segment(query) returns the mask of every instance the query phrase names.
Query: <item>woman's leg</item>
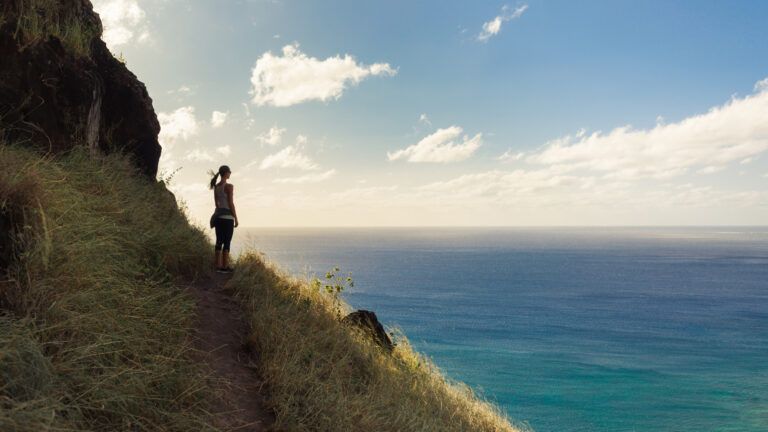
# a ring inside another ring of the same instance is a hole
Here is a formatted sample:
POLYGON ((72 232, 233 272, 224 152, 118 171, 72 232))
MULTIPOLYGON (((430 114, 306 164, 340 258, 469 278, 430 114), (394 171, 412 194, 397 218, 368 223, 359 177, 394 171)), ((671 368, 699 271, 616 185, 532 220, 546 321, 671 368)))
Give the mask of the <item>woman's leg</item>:
POLYGON ((234 226, 234 220, 222 220, 224 223, 222 229, 223 240, 222 249, 222 268, 229 268, 229 258, 230 244, 233 236, 234 226))
POLYGON ((224 242, 224 228, 222 225, 222 219, 216 219, 214 222, 215 231, 216 235, 215 252, 215 268, 219 269, 224 267, 223 262, 223 254, 222 250, 224 242))

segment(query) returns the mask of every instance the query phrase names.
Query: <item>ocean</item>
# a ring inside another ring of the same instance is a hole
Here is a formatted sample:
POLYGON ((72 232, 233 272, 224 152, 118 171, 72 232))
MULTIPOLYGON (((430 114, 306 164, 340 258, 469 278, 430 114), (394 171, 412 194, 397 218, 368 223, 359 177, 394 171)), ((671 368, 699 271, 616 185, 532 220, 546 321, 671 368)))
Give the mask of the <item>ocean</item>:
POLYGON ((538 431, 768 431, 768 228, 717 227, 713 228, 416 228, 236 229, 233 253, 250 246, 266 253, 269 259, 295 274, 323 274, 334 266, 352 274, 356 285, 343 295, 354 308, 374 310, 385 325, 399 327, 418 350, 431 358, 448 377, 465 382, 516 420, 538 431))

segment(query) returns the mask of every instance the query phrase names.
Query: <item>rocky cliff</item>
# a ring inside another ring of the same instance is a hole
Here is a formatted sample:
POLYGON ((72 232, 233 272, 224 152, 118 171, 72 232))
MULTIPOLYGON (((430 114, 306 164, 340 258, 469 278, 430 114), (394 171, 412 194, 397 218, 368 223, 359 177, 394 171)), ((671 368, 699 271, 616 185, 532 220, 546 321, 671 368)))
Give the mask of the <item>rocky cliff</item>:
POLYGON ((143 83, 111 54, 101 38, 102 25, 89 0, 0 0, 0 141, 33 146, 45 152, 63 152, 75 146, 87 146, 92 153, 121 151, 131 155, 142 172, 153 179, 156 175, 161 149, 157 139, 160 128, 149 96, 143 83))

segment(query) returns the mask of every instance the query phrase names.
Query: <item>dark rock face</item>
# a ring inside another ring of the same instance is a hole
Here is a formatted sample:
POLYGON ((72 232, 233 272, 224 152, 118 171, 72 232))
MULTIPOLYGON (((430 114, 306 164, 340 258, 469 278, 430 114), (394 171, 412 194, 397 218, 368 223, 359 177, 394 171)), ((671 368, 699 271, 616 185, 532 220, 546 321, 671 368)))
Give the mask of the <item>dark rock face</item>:
POLYGON ((343 323, 355 326, 361 329, 373 339, 381 347, 390 352, 394 349, 394 345, 374 312, 366 310, 358 310, 351 313, 342 319, 343 323))
POLYGON ((87 53, 78 52, 65 45, 56 35, 28 36, 18 29, 19 15, 46 12, 26 9, 22 0, 0 0, 0 45, 0 132, 5 141, 33 146, 43 151, 63 152, 77 146, 87 146, 91 151, 108 153, 120 151, 132 156, 141 172, 152 178, 156 177, 161 148, 157 139, 160 128, 149 96, 144 85, 121 62, 114 58, 100 37, 101 23, 89 0, 58 0, 59 8, 66 13, 67 23, 75 22, 78 27, 89 29, 94 36, 85 42, 87 53))

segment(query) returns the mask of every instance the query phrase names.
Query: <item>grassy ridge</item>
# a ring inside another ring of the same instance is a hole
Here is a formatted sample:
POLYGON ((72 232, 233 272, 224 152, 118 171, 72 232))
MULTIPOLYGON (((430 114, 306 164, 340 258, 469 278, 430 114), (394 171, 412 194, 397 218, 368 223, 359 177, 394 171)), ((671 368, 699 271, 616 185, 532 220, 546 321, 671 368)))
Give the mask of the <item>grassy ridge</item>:
POLYGON ((481 400, 467 386, 448 382, 428 360, 411 349, 406 340, 402 337, 391 356, 361 334, 341 325, 337 308, 348 309, 344 304, 339 305, 337 298, 309 282, 289 277, 267 263, 257 253, 248 253, 239 258, 236 271, 228 286, 242 302, 252 329, 248 342, 258 354, 258 362, 277 416, 278 427, 289 430, 338 431, 517 431, 497 408, 481 400))
POLYGON ((206 430, 206 379, 190 360, 190 332, 195 304, 173 284, 175 277, 191 277, 210 262, 210 246, 202 232, 190 226, 162 185, 152 183, 137 174, 127 159, 116 155, 93 161, 82 150, 52 159, 0 143, 0 218, 9 223, 14 260, 0 284, 0 431, 88 430, 167 431, 206 430))

